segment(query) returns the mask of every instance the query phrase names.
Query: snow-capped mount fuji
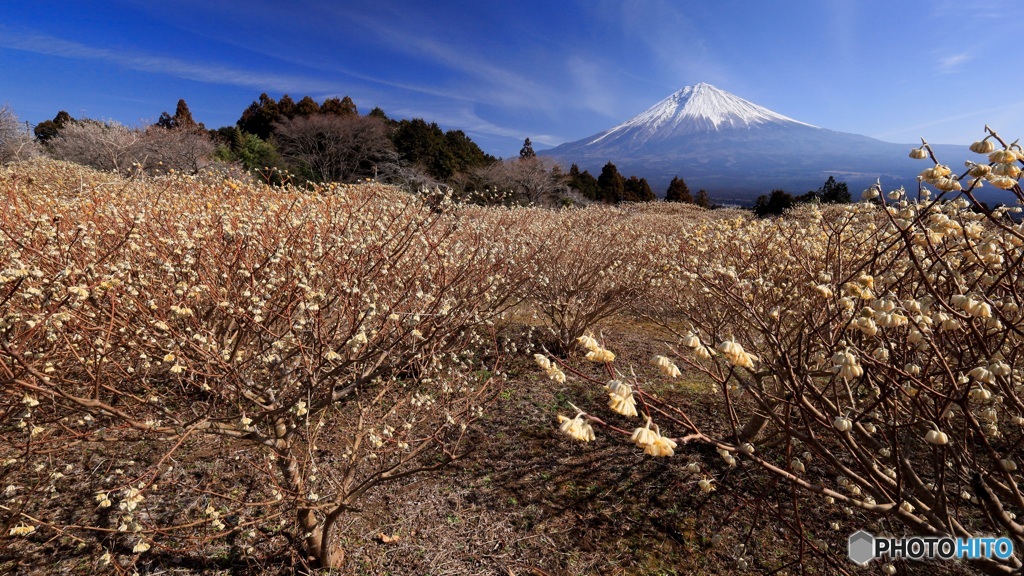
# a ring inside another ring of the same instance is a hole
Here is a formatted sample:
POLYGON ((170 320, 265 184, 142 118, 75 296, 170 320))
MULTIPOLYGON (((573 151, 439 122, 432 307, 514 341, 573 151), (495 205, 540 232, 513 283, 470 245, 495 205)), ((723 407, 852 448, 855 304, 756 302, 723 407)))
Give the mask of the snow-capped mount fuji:
MULTIPOLYGON (((612 161, 624 175, 645 177, 657 193, 662 195, 673 176, 682 176, 693 191, 704 187, 717 201, 747 203, 777 187, 797 195, 818 188, 831 176, 848 183, 854 195, 880 178, 886 187, 916 186, 915 177, 923 166, 907 157, 910 145, 888 143, 864 136, 825 129, 782 115, 706 83, 685 87, 632 118, 609 130, 538 153, 553 158, 566 166, 573 163, 597 176, 606 162, 612 161)), ((938 146, 952 162, 964 158, 967 148, 938 146)))
POLYGON ((764 125, 783 125, 791 123, 815 128, 813 126, 776 113, 706 83, 699 83, 693 86, 688 86, 659 102, 644 112, 596 137, 590 144, 596 144, 602 141, 616 141, 626 138, 637 144, 643 144, 653 140, 664 140, 687 135, 736 128, 752 128, 764 125))

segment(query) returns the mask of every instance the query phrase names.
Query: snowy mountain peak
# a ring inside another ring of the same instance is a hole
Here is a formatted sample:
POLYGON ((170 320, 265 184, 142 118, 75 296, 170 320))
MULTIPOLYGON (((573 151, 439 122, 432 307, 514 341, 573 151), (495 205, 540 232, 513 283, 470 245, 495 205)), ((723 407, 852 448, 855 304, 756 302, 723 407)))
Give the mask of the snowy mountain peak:
POLYGON ((716 131, 726 128, 749 128, 764 124, 795 124, 810 126, 757 105, 706 83, 701 83, 685 87, 640 114, 602 134, 589 143, 594 144, 606 139, 629 134, 631 139, 640 142, 688 134, 716 131))
POLYGON ((887 143, 864 136, 815 127, 776 113, 705 83, 699 83, 679 90, 642 113, 613 128, 538 153, 562 164, 598 175, 609 162, 613 162, 621 173, 643 177, 657 190, 665 190, 673 178, 683 176, 691 189, 705 188, 716 200, 748 203, 758 196, 776 188, 797 193, 818 188, 831 176, 846 182, 851 190, 863 189, 881 180, 886 189, 912 185, 920 168, 906 154, 907 145, 887 143))

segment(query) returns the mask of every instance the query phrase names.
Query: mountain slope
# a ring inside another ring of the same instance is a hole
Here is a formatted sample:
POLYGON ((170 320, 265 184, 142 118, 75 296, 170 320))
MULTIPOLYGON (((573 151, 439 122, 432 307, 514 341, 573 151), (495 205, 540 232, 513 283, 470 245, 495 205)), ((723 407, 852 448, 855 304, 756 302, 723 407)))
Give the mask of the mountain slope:
MULTIPOLYGON (((705 188, 719 201, 748 203, 758 195, 779 187, 796 194, 817 188, 831 175, 848 183, 855 193, 879 179, 888 187, 916 185, 915 176, 925 166, 906 157, 911 145, 894 144, 859 135, 824 129, 784 116, 705 83, 686 87, 625 122, 601 133, 540 152, 567 165, 573 163, 596 174, 606 162, 613 161, 622 173, 646 177, 657 192, 662 192, 673 176, 683 176, 691 189, 705 188)), ((966 147, 939 147, 944 156, 957 163, 965 157, 966 147)))

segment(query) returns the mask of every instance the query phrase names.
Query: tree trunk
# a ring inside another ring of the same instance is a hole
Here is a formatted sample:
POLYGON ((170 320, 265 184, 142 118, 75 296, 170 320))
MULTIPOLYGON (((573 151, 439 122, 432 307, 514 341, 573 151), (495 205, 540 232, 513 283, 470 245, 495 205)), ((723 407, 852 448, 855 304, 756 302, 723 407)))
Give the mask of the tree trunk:
MULTIPOLYGON (((300 505, 297 510, 297 519, 300 529, 307 561, 316 567, 332 569, 340 568, 344 560, 344 553, 331 545, 330 530, 326 536, 323 524, 319 521, 315 512, 312 508, 300 505)), ((283 476, 285 486, 296 495, 296 502, 305 502, 306 494, 305 484, 296 459, 291 455, 287 422, 279 420, 275 424, 275 433, 278 444, 278 467, 283 476)))

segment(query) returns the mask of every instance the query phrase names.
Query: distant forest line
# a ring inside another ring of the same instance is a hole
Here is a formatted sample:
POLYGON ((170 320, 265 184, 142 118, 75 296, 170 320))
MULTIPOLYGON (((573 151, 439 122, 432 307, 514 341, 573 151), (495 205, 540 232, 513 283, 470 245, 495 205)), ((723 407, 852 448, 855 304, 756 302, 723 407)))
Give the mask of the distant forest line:
MULTIPOLYGON (((583 205, 593 203, 649 202, 659 200, 694 204, 707 208, 716 207, 711 195, 704 188, 692 193, 681 174, 674 177, 666 189, 659 195, 643 176, 621 174, 610 159, 597 176, 573 164, 566 170, 551 160, 537 156, 528 137, 517 158, 501 159, 484 152, 463 130, 442 130, 437 123, 420 118, 393 120, 379 106, 362 115, 351 97, 329 98, 320 103, 308 95, 296 101, 285 93, 278 101, 264 92, 243 111, 235 124, 212 129, 195 120, 184 98, 178 101, 174 113, 162 112, 155 125, 132 128, 114 122, 85 118, 76 119, 63 110, 34 127, 34 151, 106 170, 156 172, 170 170, 195 172, 212 164, 226 164, 273 183, 349 183, 370 179, 401 186, 411 191, 447 189, 459 200, 487 204, 583 205)), ((820 189, 795 196, 778 189, 757 199, 753 209, 760 215, 778 214, 797 203, 811 201, 830 203, 851 201, 846 184, 831 177, 820 189)), ((16 117, 5 107, 5 117, 16 124, 16 117)))

